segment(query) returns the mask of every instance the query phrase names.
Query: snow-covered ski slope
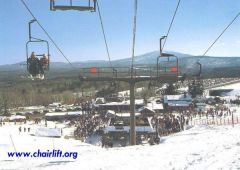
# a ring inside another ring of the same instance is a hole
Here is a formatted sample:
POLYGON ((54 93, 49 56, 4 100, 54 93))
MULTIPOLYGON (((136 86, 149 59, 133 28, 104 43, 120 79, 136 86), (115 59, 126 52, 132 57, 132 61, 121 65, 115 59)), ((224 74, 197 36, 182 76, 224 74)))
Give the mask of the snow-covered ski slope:
POLYGON ((150 145, 119 148, 115 148, 107 149, 87 144, 76 140, 59 138, 37 137, 24 133, 19 134, 17 125, 5 125, 4 127, 0 127, 0 169, 58 169, 101 170, 99 169, 106 170, 148 170, 187 169, 196 169, 203 170, 207 169, 211 170, 220 169, 240 169, 240 125, 236 125, 234 128, 231 126, 210 126, 206 125, 196 126, 182 132, 161 138, 161 142, 159 145, 149 146, 150 145), (55 149, 59 149, 70 152, 77 151, 78 155, 77 159, 69 158, 7 158, 7 152, 15 150, 11 141, 10 134, 13 140, 17 151, 36 151, 39 149, 43 151, 55 149))

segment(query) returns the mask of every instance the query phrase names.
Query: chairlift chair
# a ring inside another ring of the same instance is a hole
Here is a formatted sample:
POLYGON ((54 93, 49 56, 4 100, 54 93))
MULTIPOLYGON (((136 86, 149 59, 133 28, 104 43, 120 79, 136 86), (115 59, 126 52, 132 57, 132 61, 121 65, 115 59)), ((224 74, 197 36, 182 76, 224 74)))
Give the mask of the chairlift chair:
MULTIPOLYGON (((46 71, 50 70, 49 69, 50 57, 49 49, 49 45, 48 41, 44 40, 36 39, 38 40, 32 40, 27 42, 26 45, 26 61, 28 61, 28 60, 30 56, 29 48, 30 44, 45 44, 46 48, 46 53, 42 54, 36 54, 36 58, 37 57, 40 59, 44 57, 42 56, 47 56, 48 58, 48 62, 46 63, 46 67, 42 68, 46 71)), ((29 72, 29 62, 27 62, 27 71, 29 72)))
POLYGON ((172 54, 167 53, 163 53, 162 41, 166 38, 168 37, 166 36, 162 36, 160 39, 159 43, 160 47, 160 54, 157 58, 157 77, 161 76, 160 75, 160 72, 163 72, 163 74, 168 74, 170 76, 174 76, 176 79, 177 81, 179 78, 179 70, 178 61, 178 57, 172 54), (166 61, 161 61, 161 66, 159 62, 160 58, 164 58, 168 60, 166 61))
MULTIPOLYGON (((26 57, 27 69, 28 73, 32 74, 30 72, 30 65, 29 60, 30 54, 29 49, 30 45, 36 44, 40 44, 45 46, 46 50, 47 51, 43 54, 38 54, 34 55, 39 59, 40 62, 41 60, 41 58, 42 60, 45 55, 47 57, 47 61, 43 63, 39 63, 44 65, 41 66, 44 71, 48 71, 49 70, 50 56, 49 49, 49 45, 48 41, 33 37, 32 36, 31 29, 31 25, 37 20, 33 19, 35 20, 30 20, 28 24, 29 24, 29 39, 26 44, 26 57)), ((42 61, 44 61, 43 59, 42 61)))
POLYGON ((174 76, 178 81, 179 75, 179 70, 178 57, 174 55, 166 53, 161 53, 161 57, 160 55, 157 59, 157 77, 160 77, 161 76, 160 73, 164 74, 168 74, 170 76, 174 76), (164 58, 167 60, 165 61, 160 61, 159 63, 160 58, 164 58))
MULTIPOLYGON (((50 0, 50 10, 53 11, 60 10, 64 11, 69 10, 86 11, 88 11, 95 12, 96 10, 97 0, 88 0, 88 3, 88 5, 73 5, 73 0, 67 0, 69 4, 65 5, 56 4, 56 0, 50 0)), ((86 1, 87 1, 87 0, 84 0, 86 1)))

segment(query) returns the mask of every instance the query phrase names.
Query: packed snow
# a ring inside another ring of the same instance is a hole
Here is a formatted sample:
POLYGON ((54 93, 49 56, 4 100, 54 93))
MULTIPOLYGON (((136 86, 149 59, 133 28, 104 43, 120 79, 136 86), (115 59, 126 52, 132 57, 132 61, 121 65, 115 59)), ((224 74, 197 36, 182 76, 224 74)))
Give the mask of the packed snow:
POLYGON ((229 96, 233 97, 238 96, 240 95, 240 91, 239 86, 240 88, 240 83, 236 83, 227 85, 221 87, 213 88, 213 90, 220 89, 229 89, 233 90, 227 93, 224 93, 221 95, 225 96, 229 96))
POLYGON ((40 137, 32 136, 26 132, 19 133, 18 129, 18 125, 8 124, 0 128, 0 134, 1 138, 0 143, 0 169, 70 169, 92 170, 99 169, 105 170, 124 169, 140 169, 144 170, 148 169, 152 170, 167 169, 240 169, 240 125, 230 126, 210 126, 204 125, 187 128, 189 129, 166 137, 161 138, 161 144, 152 146, 148 145, 142 145, 108 149, 95 146, 71 139, 56 138, 40 137), (14 151, 14 144, 17 151, 36 151, 39 149, 43 151, 55 149, 59 149, 70 152, 78 152, 78 159, 68 158, 7 158, 7 152, 14 151))
MULTIPOLYGON (((240 124, 233 125, 202 125, 188 126, 185 131, 169 135, 165 137, 161 137, 161 141, 159 145, 152 145, 146 144, 134 146, 111 148, 101 148, 100 139, 93 141, 89 138, 84 143, 79 140, 70 139, 66 139, 66 136, 71 136, 75 128, 66 128, 64 124, 53 122, 47 122, 47 128, 45 124, 36 125, 30 122, 21 125, 11 122, 0 127, 0 169, 69 169, 92 170, 120 170, 124 169, 128 170, 152 170, 185 169, 203 170, 207 169, 211 170, 220 169, 240 169, 240 124), (69 152, 77 152, 79 156, 75 159, 71 158, 12 158, 8 157, 7 153, 16 151, 21 152, 36 152, 39 148, 42 152, 49 150, 58 149, 69 152), (48 136, 60 136, 60 128, 63 135, 61 138, 53 138, 48 136), (26 130, 24 133, 23 126, 31 131, 26 130), (19 132, 20 125, 23 130, 19 132)), ((237 95, 237 93, 232 93, 239 89, 239 83, 224 88, 233 88, 233 90, 230 96, 237 95)), ((236 117, 240 115, 240 108, 237 106, 231 106, 231 110, 236 110, 233 115, 236 117)))
POLYGON ((61 135, 61 129, 59 128, 53 128, 43 127, 39 127, 37 128, 36 128, 35 132, 35 136, 48 137, 60 137, 61 135))

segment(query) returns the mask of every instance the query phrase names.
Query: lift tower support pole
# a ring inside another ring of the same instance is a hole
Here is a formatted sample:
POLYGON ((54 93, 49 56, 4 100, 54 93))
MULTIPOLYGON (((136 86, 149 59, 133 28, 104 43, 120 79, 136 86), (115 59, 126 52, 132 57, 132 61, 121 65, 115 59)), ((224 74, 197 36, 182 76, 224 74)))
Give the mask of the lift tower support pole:
POLYGON ((135 117, 135 94, 134 96, 135 90, 135 81, 129 81, 130 89, 130 145, 136 145, 136 134, 135 125, 136 127, 135 122, 136 124, 135 117))

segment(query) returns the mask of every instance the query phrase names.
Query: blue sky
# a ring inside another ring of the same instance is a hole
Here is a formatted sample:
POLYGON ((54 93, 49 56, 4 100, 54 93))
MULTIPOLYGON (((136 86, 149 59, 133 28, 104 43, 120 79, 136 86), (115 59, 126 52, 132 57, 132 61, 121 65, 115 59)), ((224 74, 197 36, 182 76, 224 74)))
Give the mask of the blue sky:
MULTIPOLYGON (((181 52, 196 55, 201 55, 234 17, 240 10, 240 0, 182 0, 171 32, 164 50, 181 52)), ((49 10, 49 0, 24 0, 28 5, 36 17, 49 33, 69 59, 70 61, 99 60, 107 60, 107 56, 105 48, 99 20, 98 13, 70 11, 56 11, 54 12, 49 10)), ((0 0, 0 55, 1 59, 0 64, 12 64, 26 59, 25 50, 25 44, 28 39, 28 21, 32 19, 30 15, 19 0, 0 0)), ((178 0, 139 0, 138 17, 137 22, 136 55, 138 55, 153 51, 158 50, 159 46, 159 37, 166 34, 168 28, 178 0)), ((110 51, 111 58, 115 59, 131 57, 133 16, 133 0, 99 0, 101 10, 110 51)), ((235 22, 221 38, 208 54, 214 56, 240 56, 240 17, 235 22)), ((51 43, 50 48, 52 61, 66 61, 51 43)), ((37 25, 34 25, 33 30, 34 36, 44 39, 48 39, 37 25)), ((84 2, 88 0, 72 0, 84 2)), ((33 50, 38 47, 34 46, 33 50)))

